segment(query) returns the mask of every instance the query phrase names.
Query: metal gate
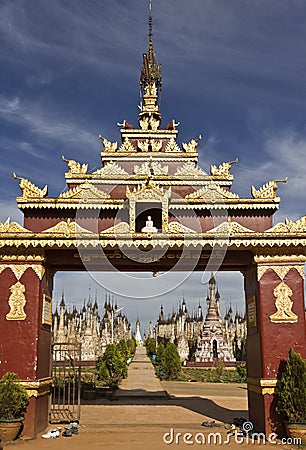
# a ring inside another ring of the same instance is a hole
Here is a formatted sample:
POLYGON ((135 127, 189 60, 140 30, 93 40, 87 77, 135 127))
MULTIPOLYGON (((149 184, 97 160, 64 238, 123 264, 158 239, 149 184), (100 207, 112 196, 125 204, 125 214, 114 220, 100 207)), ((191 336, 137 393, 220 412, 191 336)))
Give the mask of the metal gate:
POLYGON ((50 423, 62 423, 69 422, 73 420, 80 419, 81 375, 81 344, 77 343, 52 343, 52 375, 53 379, 51 400, 50 417, 50 423))

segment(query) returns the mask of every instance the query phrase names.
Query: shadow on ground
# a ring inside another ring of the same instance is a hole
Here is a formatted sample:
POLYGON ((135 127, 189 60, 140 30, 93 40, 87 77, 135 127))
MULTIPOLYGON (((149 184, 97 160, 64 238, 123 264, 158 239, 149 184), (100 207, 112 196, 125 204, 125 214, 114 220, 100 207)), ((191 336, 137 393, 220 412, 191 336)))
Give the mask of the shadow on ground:
POLYGON ((180 407, 185 409, 202 415, 213 420, 221 422, 232 422, 235 417, 243 417, 248 418, 248 409, 231 409, 221 406, 212 400, 211 399, 194 396, 186 397, 182 397, 174 395, 165 395, 161 398, 153 397, 151 392, 145 391, 137 390, 137 397, 124 395, 122 398, 117 390, 115 395, 109 398, 104 398, 88 401, 82 401, 82 405, 95 405, 128 406, 135 406, 139 405, 148 406, 173 406, 180 407))

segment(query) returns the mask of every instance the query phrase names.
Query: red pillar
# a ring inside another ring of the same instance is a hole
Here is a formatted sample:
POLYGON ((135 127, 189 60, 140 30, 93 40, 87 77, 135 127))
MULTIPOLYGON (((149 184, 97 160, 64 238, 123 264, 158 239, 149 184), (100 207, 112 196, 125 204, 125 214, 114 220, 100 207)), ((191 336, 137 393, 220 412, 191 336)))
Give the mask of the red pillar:
POLYGON ((50 300, 50 293, 43 264, 43 261, 27 263, 16 261, 0 262, 0 377, 7 371, 16 372, 22 383, 27 389, 30 396, 30 402, 25 416, 23 436, 32 437, 44 429, 48 423, 49 395, 51 382, 50 363, 51 328, 52 312, 50 300))
POLYGON ((288 352, 291 347, 305 358, 306 352, 304 297, 304 262, 290 262, 288 257, 285 262, 280 259, 267 263, 258 262, 257 266, 245 273, 245 288, 247 308, 248 324, 247 358, 248 378, 249 417, 256 431, 267 434, 274 432, 281 436, 285 435, 281 418, 276 412, 275 388, 279 377, 284 367, 284 362, 288 357, 288 352))

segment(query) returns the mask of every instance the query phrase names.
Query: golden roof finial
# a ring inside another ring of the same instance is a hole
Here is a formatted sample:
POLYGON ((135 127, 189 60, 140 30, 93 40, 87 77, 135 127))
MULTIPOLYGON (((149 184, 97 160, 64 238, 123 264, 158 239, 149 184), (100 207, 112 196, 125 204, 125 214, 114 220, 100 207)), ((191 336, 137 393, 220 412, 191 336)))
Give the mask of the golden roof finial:
MULTIPOLYGON (((141 100, 149 96, 151 97, 149 112, 158 111, 158 107, 152 108, 152 100, 154 96, 154 102, 157 107, 156 102, 158 99, 160 92, 162 88, 162 80, 161 67, 158 63, 155 54, 153 44, 153 30, 152 7, 152 0, 149 0, 149 42, 148 49, 147 53, 143 53, 143 65, 141 70, 140 83, 141 100)), ((142 112, 146 112, 146 100, 145 102, 145 106, 142 112)))

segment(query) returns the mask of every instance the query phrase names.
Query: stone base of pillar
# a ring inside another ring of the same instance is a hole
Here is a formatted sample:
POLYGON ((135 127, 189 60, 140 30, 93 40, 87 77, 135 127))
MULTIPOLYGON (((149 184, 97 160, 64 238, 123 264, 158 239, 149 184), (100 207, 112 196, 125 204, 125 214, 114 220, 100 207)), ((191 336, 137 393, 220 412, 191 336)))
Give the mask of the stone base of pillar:
POLYGON ((21 437, 26 438, 32 438, 41 432, 45 430, 48 425, 49 421, 49 403, 50 395, 47 394, 43 396, 37 397, 31 397, 27 410, 23 424, 24 424, 22 432, 21 437))
POLYGON ((249 419, 253 424, 255 432, 264 433, 267 437, 272 433, 276 433, 278 437, 286 437, 286 432, 280 416, 276 412, 276 406, 275 389, 277 380, 248 379, 248 389, 249 419))

